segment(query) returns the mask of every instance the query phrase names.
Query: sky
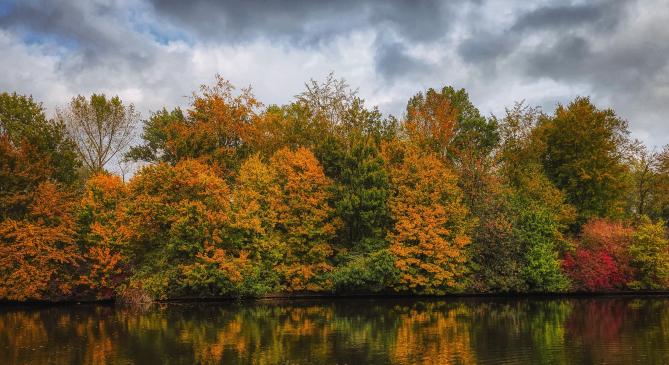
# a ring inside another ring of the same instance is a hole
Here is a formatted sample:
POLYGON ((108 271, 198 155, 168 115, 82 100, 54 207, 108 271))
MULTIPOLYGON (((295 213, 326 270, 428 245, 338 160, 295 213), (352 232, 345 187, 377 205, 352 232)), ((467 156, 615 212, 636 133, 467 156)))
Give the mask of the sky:
POLYGON ((322 80, 331 72, 344 79, 371 105, 377 105, 382 112, 401 117, 409 97, 420 91, 449 85, 466 89, 475 105, 486 115, 499 115, 519 100, 552 113, 557 103, 565 104, 577 96, 589 96, 601 108, 611 107, 628 122, 633 136, 656 148, 669 143, 669 22, 669 0, 543 1, 502 0, 400 1, 378 0, 303 1, 125 0, 0 0, 0 90, 30 95, 43 102, 49 115, 77 94, 106 93, 134 104, 144 117, 164 107, 188 106, 188 96, 202 84, 211 84, 218 73, 238 87, 252 86, 255 94, 265 105, 289 103, 309 79, 322 80))

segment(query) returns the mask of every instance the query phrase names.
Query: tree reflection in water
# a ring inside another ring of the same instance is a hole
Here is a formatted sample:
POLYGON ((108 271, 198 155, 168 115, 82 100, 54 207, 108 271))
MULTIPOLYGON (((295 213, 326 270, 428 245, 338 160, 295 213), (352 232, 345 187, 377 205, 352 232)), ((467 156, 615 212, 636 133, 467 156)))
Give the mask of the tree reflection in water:
POLYGON ((399 364, 547 363, 562 364, 587 363, 669 363, 669 298, 511 299, 479 298, 438 300, 368 299, 307 300, 155 305, 143 309, 98 305, 77 305, 42 307, 5 307, 0 310, 0 364, 52 363, 97 364, 208 363, 241 364, 399 364))

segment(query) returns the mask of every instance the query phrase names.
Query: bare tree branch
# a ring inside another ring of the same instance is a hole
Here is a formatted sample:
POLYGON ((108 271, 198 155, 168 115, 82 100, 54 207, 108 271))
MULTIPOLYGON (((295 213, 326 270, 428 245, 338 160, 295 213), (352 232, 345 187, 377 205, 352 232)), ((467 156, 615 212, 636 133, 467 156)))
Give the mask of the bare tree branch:
POLYGON ((70 135, 76 142, 79 154, 86 167, 93 172, 102 171, 107 164, 117 155, 126 150, 133 138, 135 129, 139 116, 133 104, 125 106, 117 95, 108 100, 103 93, 99 95, 93 94, 89 99, 81 96, 74 97, 66 108, 57 110, 57 118, 65 124, 70 135))

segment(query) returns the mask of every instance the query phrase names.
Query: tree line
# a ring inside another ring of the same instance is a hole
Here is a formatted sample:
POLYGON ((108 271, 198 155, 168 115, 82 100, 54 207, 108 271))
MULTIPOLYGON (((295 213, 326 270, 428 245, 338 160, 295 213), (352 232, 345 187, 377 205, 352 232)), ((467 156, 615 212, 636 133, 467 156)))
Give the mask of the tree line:
POLYGON ((289 104, 264 106, 249 89, 236 89, 223 77, 193 93, 187 110, 163 108, 142 121, 141 139, 132 134, 140 121, 134 106, 104 95, 78 96, 48 119, 42 106, 30 96, 0 93, 0 300, 127 299, 238 296, 253 297, 273 293, 393 293, 418 294, 640 290, 659 290, 669 288, 669 244, 665 222, 669 214, 669 148, 653 152, 629 136, 628 124, 611 109, 602 109, 581 96, 549 113, 518 102, 501 116, 483 116, 461 88, 429 89, 410 98, 403 117, 383 116, 376 107, 370 107, 343 81, 331 75, 323 82, 311 81, 289 104), (131 161, 142 166, 128 181, 107 170, 112 161, 131 161))

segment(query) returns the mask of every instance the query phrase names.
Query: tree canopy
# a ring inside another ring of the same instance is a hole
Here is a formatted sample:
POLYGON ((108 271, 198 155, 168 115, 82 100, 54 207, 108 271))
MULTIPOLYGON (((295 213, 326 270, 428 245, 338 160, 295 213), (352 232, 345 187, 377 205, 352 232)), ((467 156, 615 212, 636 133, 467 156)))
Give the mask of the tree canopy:
POLYGON ((654 151, 631 139, 627 123, 612 110, 581 96, 549 113, 520 102, 508 108, 503 116, 483 116, 464 90, 449 86, 421 91, 409 99, 404 116, 387 116, 365 102, 344 80, 331 75, 322 82, 312 80, 286 105, 263 105, 248 89, 238 89, 221 77, 193 93, 187 107, 163 106, 143 120, 140 139, 131 139, 138 116, 132 105, 100 94, 76 97, 50 120, 41 105, 28 96, 0 93, 0 300, 122 299, 127 300, 253 296, 313 293, 393 293, 427 295, 464 293, 656 290, 669 288, 669 239, 665 222, 669 217, 669 147, 654 151), (122 158, 142 165, 127 182, 106 165, 122 158))

